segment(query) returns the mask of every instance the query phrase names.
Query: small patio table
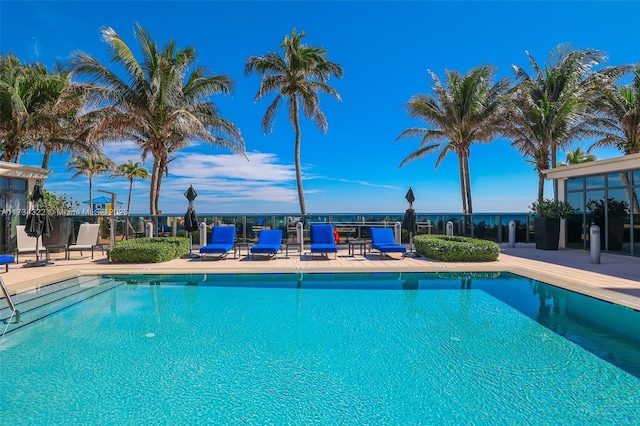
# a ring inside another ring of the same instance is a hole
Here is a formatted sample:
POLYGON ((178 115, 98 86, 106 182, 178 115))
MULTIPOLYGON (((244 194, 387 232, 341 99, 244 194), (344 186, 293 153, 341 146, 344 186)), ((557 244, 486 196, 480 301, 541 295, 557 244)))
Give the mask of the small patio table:
POLYGON ((366 257, 366 241, 362 240, 350 240, 352 241, 348 241, 348 252, 350 257, 355 257, 355 252, 356 246, 359 246, 360 254, 366 257))

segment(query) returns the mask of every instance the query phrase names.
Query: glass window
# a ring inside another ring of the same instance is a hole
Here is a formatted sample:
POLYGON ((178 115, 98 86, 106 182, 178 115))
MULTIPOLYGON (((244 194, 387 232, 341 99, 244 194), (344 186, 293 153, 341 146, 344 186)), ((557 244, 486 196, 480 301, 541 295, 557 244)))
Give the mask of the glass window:
POLYGON ((620 189, 608 190, 607 209, 607 222, 606 245, 608 251, 617 251, 630 252, 630 219, 629 210, 630 204, 629 199, 633 198, 630 190, 620 189))
POLYGON ((631 179, 630 172, 621 172, 608 175, 608 187, 615 187, 626 186, 630 185, 631 179))
POLYGON ((638 186, 640 186, 640 170, 637 170, 633 172, 634 180, 634 184, 638 186))
POLYGON ((8 191, 9 189, 9 178, 3 177, 1 178, 0 179, 0 190, 4 191, 8 191))
POLYGON ((581 192, 584 188, 584 178, 570 178, 572 179, 568 179, 566 183, 566 187, 567 191, 572 191, 581 190, 581 192))
POLYGON ((590 176, 586 178, 586 189, 589 190, 589 189, 604 188, 605 186, 605 176, 603 175, 598 175, 594 176, 590 176))
POLYGON ((27 181, 24 179, 19 179, 13 178, 15 179, 11 179, 11 187, 12 191, 21 192, 26 192, 27 188, 27 181))
POLYGON ((585 203, 587 212, 596 216, 600 216, 604 218, 605 203, 605 199, 604 190, 598 191, 586 191, 585 203))
POLYGON ((577 213, 583 212, 584 210, 584 192, 573 192, 567 194, 567 200, 571 206, 577 209, 577 213))

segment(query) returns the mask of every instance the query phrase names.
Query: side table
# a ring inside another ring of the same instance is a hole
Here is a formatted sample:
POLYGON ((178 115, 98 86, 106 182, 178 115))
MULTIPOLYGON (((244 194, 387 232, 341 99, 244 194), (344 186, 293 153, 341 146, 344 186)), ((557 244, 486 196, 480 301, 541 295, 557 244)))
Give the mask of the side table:
POLYGON ((249 242, 236 242, 234 246, 234 258, 237 258, 238 256, 242 256, 242 250, 243 248, 247 251, 246 252, 247 257, 250 253, 250 249, 253 243, 249 242))
POLYGON ((360 255, 366 256, 366 241, 362 240, 352 240, 348 242, 348 252, 350 257, 355 257, 355 254, 356 246, 358 246, 360 251, 360 255))

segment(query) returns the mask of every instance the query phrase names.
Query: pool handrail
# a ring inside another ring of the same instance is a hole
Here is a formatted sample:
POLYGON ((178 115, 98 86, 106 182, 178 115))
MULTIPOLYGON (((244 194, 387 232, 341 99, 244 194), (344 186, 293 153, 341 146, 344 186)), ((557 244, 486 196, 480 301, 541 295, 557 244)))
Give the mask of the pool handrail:
POLYGON ((11 317, 16 316, 15 317, 15 323, 19 323, 20 312, 16 309, 14 304, 9 293, 3 280, 1 276, 0 279, 0 287, 4 293, 5 299, 6 300, 9 307, 13 313, 12 316, 7 320, 7 324, 11 323, 11 317))

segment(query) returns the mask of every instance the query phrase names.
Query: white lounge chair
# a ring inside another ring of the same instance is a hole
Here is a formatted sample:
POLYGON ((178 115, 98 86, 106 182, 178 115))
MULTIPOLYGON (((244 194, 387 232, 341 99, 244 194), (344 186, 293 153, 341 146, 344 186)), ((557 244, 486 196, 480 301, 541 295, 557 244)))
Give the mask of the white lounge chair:
POLYGON ((84 251, 91 250, 91 257, 94 258, 94 249, 100 248, 104 255, 104 250, 102 245, 98 243, 100 225, 96 224, 82 223, 79 228, 75 244, 71 244, 66 247, 65 259, 70 260, 70 251, 80 251, 81 257, 84 251))
POLYGON ((31 237, 26 234, 25 225, 16 225, 16 242, 17 246, 15 254, 16 263, 19 263, 19 255, 22 254, 32 253, 36 254, 36 244, 38 253, 39 254, 44 251, 46 256, 46 249, 43 244, 41 236, 36 239, 35 237, 31 237))

